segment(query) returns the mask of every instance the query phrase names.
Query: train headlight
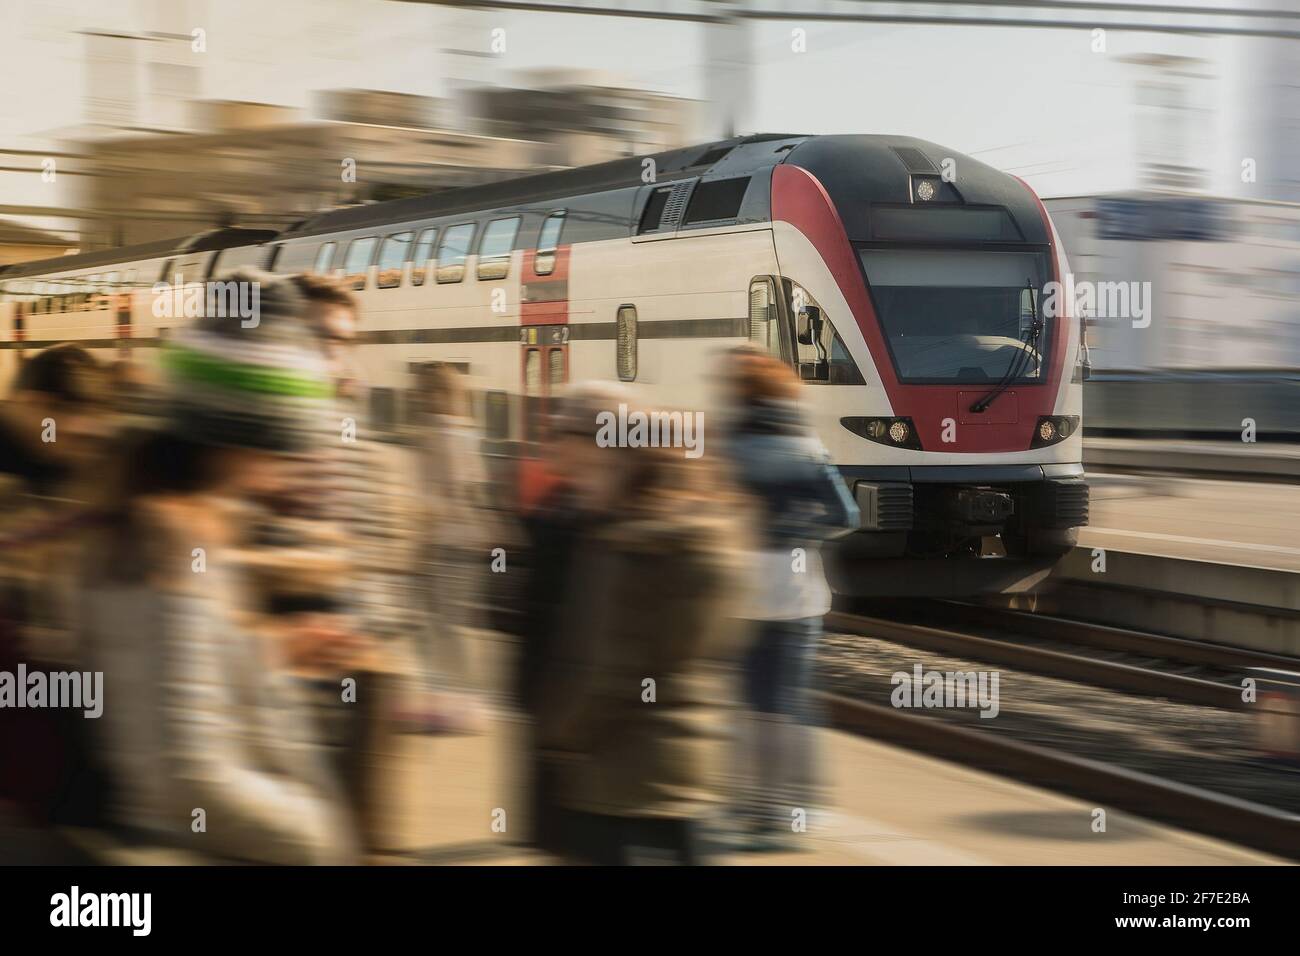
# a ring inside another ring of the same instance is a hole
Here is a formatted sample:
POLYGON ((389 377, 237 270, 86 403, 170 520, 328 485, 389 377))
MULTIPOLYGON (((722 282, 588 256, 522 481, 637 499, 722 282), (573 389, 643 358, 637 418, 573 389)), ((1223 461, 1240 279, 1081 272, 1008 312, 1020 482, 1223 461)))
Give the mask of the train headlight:
POLYGON ((917 450, 922 449, 916 430, 910 418, 902 417, 844 417, 840 419, 842 425, 856 435, 886 445, 917 450))
POLYGON ((933 199, 936 193, 934 183, 929 179, 919 181, 916 190, 917 198, 923 201, 929 201, 933 199))
POLYGON ((1036 448, 1054 444, 1068 438, 1079 428, 1079 416, 1045 416, 1038 419, 1033 435, 1031 447, 1036 448))

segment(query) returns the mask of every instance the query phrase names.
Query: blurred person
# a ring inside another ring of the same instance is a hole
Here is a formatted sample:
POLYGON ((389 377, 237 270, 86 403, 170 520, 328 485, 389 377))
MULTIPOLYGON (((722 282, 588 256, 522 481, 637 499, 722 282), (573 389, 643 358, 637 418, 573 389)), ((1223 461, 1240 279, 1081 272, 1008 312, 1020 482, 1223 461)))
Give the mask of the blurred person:
POLYGON ((144 363, 129 357, 120 358, 111 364, 108 369, 110 396, 113 409, 125 422, 138 423, 151 419, 159 385, 155 379, 154 370, 144 363))
POLYGON ((329 523, 324 533, 335 537, 336 546, 345 551, 356 573, 349 610, 357 629, 369 636, 413 643, 417 622, 410 610, 414 593, 413 565, 415 549, 414 520, 417 501, 408 476, 414 470, 398 448, 376 440, 376 432, 367 426, 364 405, 366 391, 354 357, 360 319, 359 303, 350 290, 333 278, 308 273, 293 275, 290 280, 306 302, 303 319, 324 348, 332 394, 331 401, 315 420, 321 434, 314 456, 303 460, 303 468, 285 489, 303 516, 329 523))
POLYGON ((687 459, 681 448, 598 447, 591 422, 576 452, 573 492, 588 521, 574 554, 553 649, 537 688, 536 715, 539 744, 555 764, 555 798, 564 811, 563 856, 570 861, 601 865, 698 864, 709 859, 703 836, 711 814, 724 802, 725 756, 730 746, 727 713, 729 668, 743 648, 734 605, 742 580, 741 513, 708 459, 687 459))
POLYGON ((98 466, 114 425, 106 372, 88 351, 75 344, 49 347, 21 364, 8 399, 0 403, 0 586, 0 607, 8 607, 10 620, 21 620, 30 638, 37 629, 66 631, 59 619, 66 608, 65 551, 75 544, 76 530, 90 519, 98 466))
MULTIPOLYGON (((71 612, 73 579, 70 571, 87 528, 93 524, 92 483, 111 423, 102 368, 89 352, 75 344, 49 347, 22 362, 9 395, 0 405, 0 671, 14 673, 21 663, 34 670, 79 668, 82 662, 73 638, 71 612)), ((0 713, 0 801, 32 825, 93 819, 102 784, 94 772, 81 719, 65 711, 4 708, 0 713)))
MULTIPOLYGON (((325 414, 319 418, 321 457, 305 460, 286 493, 296 501, 298 514, 317 523, 315 533, 332 540, 332 547, 346 556, 355 573, 345 602, 349 624, 358 635, 384 642, 388 662, 414 680, 419 675, 418 650, 423 617, 418 608, 418 582, 413 571, 417 555, 416 517, 419 503, 411 480, 415 469, 405 450, 377 439, 378 433, 368 425, 365 404, 367 392, 354 355, 361 320, 359 300, 347 286, 334 278, 303 272, 290 278, 307 303, 304 319, 324 348, 333 395, 325 414)), ((336 743, 356 736, 337 722, 336 743)), ((418 720, 406 705, 395 705, 399 715, 418 720)))
POLYGON ((580 477, 590 448, 594 445, 597 413, 629 400, 626 388, 602 383, 588 383, 576 387, 561 399, 549 425, 543 456, 529 471, 526 501, 522 502, 519 521, 526 540, 529 569, 517 615, 519 646, 512 684, 514 700, 533 725, 525 733, 522 772, 531 828, 530 841, 536 848, 558 855, 566 851, 565 813, 558 800, 556 760, 540 746, 537 728, 544 684, 560 638, 565 600, 573 586, 574 565, 580 543, 596 518, 594 512, 581 506, 580 477))
POLYGON ((420 502, 424 517, 420 535, 423 566, 428 597, 424 652, 428 673, 450 672, 464 688, 475 687, 474 666, 471 662, 470 638, 482 628, 483 577, 492 540, 488 481, 482 453, 482 436, 471 416, 469 395, 460 372, 451 365, 440 364, 422 369, 416 386, 421 418, 418 439, 420 502))
MULTIPOLYGON (((289 280, 243 269, 230 279, 260 283, 260 322, 251 329, 225 318, 201 318, 175 335, 161 354, 166 374, 162 422, 132 438, 118 453, 110 510, 83 558, 81 632, 105 681, 103 714, 96 727, 115 787, 114 821, 125 835, 140 842, 184 848, 212 857, 285 864, 340 863, 355 860, 356 837, 317 740, 308 708, 286 672, 298 663, 286 654, 294 645, 261 613, 251 575, 240 550, 250 531, 251 501, 260 490, 276 483, 287 452, 300 450, 315 438, 309 424, 329 397, 330 385, 320 342, 301 321, 306 302, 289 280)), ((318 658, 319 643, 311 640, 307 652, 318 658)))
POLYGON ((0 475, 8 478, 13 492, 49 496, 75 474, 78 465, 95 456, 102 436, 105 401, 102 368, 88 351, 74 343, 49 347, 22 361, 9 394, 0 404, 0 475))
POLYGON ((754 556, 755 581, 742 617, 754 623, 755 639, 743 662, 742 680, 746 701, 757 718, 753 743, 753 779, 758 792, 752 804, 741 809, 751 849, 776 848, 790 841, 793 809, 813 810, 820 800, 814 729, 819 720, 812 692, 823 618, 832 603, 820 556, 821 543, 832 531, 856 527, 859 516, 855 501, 821 443, 803 419, 797 402, 799 383, 791 369, 766 353, 741 348, 728 354, 725 376, 733 418, 725 445, 735 479, 757 503, 758 550, 754 556))

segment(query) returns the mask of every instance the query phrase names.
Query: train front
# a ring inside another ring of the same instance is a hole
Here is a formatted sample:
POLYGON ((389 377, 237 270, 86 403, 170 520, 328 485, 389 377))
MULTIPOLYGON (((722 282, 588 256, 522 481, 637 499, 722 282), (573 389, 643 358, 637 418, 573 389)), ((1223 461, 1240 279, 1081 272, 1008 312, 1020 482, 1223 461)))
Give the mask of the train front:
POLYGON ((964 155, 903 136, 827 136, 802 141, 772 173, 772 221, 799 374, 809 384, 816 424, 862 507, 862 527, 842 551, 850 557, 892 559, 873 563, 869 593, 918 594, 1012 590, 1030 580, 1021 572, 1048 567, 1077 542, 1077 529, 1087 523, 1089 497, 1082 462, 1081 414, 1086 355, 1066 259, 1044 206, 1023 182, 964 155))

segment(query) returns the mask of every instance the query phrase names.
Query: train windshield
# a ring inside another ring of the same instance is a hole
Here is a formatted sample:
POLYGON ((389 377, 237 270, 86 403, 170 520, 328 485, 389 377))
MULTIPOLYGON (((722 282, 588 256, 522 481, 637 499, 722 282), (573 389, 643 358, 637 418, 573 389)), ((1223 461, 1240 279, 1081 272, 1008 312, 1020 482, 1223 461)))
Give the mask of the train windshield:
POLYGON ((1046 321, 1043 333, 1031 344, 1029 332, 1037 308, 1040 318, 1047 260, 1044 253, 1015 251, 900 249, 869 248, 860 250, 870 292, 900 380, 915 383, 981 384, 1000 381, 1018 353, 1030 349, 1016 382, 1035 382, 1046 376, 1046 363, 1040 358, 1049 354, 1054 322, 1046 321))

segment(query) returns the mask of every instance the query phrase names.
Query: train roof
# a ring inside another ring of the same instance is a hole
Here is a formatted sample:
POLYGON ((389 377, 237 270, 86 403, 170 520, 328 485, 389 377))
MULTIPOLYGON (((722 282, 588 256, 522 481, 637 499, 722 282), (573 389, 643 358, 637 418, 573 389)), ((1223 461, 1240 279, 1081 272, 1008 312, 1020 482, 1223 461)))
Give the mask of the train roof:
POLYGON ((106 265, 160 258, 182 253, 201 252, 262 243, 276 237, 277 231, 229 227, 206 231, 199 234, 75 255, 64 256, 0 266, 0 280, 31 276, 61 273, 106 265))
POLYGON ((948 161, 957 163, 959 203, 1004 206, 1028 241, 1046 241, 1034 194, 1014 177, 960 153, 914 137, 883 134, 808 135, 767 133, 742 136, 589 166, 526 176, 494 183, 447 190, 421 196, 326 211, 310 217, 281 232, 230 227, 152 243, 0 267, 0 280, 72 271, 125 262, 367 228, 374 226, 527 205, 641 185, 646 159, 654 160, 654 182, 666 183, 691 177, 716 178, 752 175, 786 161, 806 169, 820 180, 839 210, 851 234, 864 233, 871 203, 910 203, 909 175, 939 175, 948 161))
POLYGON ((944 186, 945 198, 962 205, 997 206, 1005 208, 1026 241, 1047 241, 1035 196, 1015 177, 948 148, 912 137, 886 134, 756 134, 561 171, 537 174, 485 185, 460 188, 422 196, 331 211, 307 219, 281 234, 286 239, 352 231, 392 224, 528 206, 641 185, 645 160, 654 159, 656 184, 694 177, 709 179, 753 175, 784 162, 800 166, 818 178, 855 235, 863 233, 872 204, 911 204, 911 177, 943 175, 947 163, 955 163, 956 182, 944 186))
MULTIPOLYGON (((463 212, 487 210, 599 192, 640 184, 646 158, 654 160, 656 181, 665 182, 688 175, 695 175, 719 164, 738 147, 780 140, 798 142, 806 137, 788 134, 756 134, 554 172, 535 174, 488 184, 451 189, 422 196, 346 208, 322 213, 304 220, 282 234, 281 238, 347 231, 379 224, 434 218, 463 212)), ((729 174, 742 175, 754 169, 736 169, 729 174)))
POLYGON ((870 220, 873 205, 912 205, 912 182, 915 177, 930 178, 940 187, 935 206, 999 207, 1007 212, 1024 242, 1046 243, 1049 239, 1036 196, 1020 179, 967 155, 921 139, 897 135, 845 134, 809 137, 790 151, 785 161, 805 169, 818 179, 835 205, 850 239, 868 239, 872 234, 870 220))

